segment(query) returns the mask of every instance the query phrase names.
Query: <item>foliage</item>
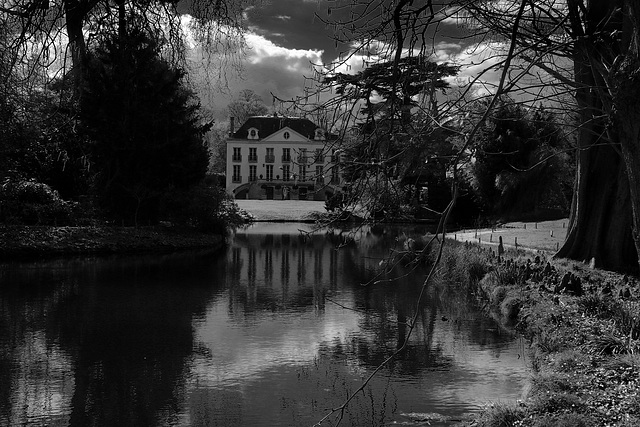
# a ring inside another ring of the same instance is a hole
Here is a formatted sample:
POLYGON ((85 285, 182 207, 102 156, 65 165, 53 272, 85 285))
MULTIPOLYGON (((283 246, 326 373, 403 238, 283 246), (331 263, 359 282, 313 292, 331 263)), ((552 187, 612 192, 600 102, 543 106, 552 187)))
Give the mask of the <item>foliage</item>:
POLYGON ((346 204, 346 199, 345 201, 346 195, 341 192, 337 192, 331 195, 325 202, 325 209, 329 212, 340 212, 345 208, 346 204))
POLYGON ((202 137, 211 125, 202 122, 194 95, 185 85, 182 71, 173 68, 160 58, 158 45, 142 33, 134 31, 131 35, 111 40, 91 54, 81 107, 83 125, 94 142, 92 151, 97 173, 96 190, 103 206, 112 217, 133 223, 140 221, 154 221, 158 219, 161 200, 166 192, 173 189, 186 190, 203 179, 208 165, 208 151, 202 137))
POLYGON ((210 154, 209 173, 217 173, 222 174, 226 173, 226 140, 228 136, 228 130, 226 126, 219 126, 217 122, 206 135, 206 138, 210 154))
POLYGON ((206 232, 225 234, 229 228, 238 227, 246 224, 249 220, 248 215, 240 209, 222 187, 210 182, 204 182, 186 191, 172 191, 163 199, 162 218, 175 224, 195 227, 206 232))
POLYGON ((504 427, 516 425, 516 422, 523 418, 524 414, 521 409, 507 404, 499 403, 495 403, 484 407, 478 419, 477 426, 482 427, 504 427))
POLYGON ((437 195, 438 190, 444 188, 447 194, 449 186, 444 182, 448 158, 453 153, 451 145, 446 142, 446 131, 436 125, 437 108, 436 95, 450 86, 445 79, 458 73, 457 67, 446 64, 439 64, 419 56, 406 56, 397 61, 380 61, 355 74, 336 73, 325 78, 323 84, 333 86, 337 95, 347 102, 361 106, 348 142, 344 146, 343 176, 357 189, 355 193, 364 195, 368 200, 357 200, 362 204, 371 205, 370 212, 389 211, 389 215, 402 204, 417 202, 420 188, 428 186, 433 197, 430 207, 441 210, 448 202, 450 195, 445 202, 439 203, 437 195))
POLYGON ((520 217, 524 213, 534 212, 544 209, 559 209, 564 212, 569 210, 573 170, 571 158, 565 153, 568 143, 564 137, 552 114, 542 108, 528 109, 508 98, 502 98, 491 114, 489 119, 483 123, 478 134, 469 176, 471 185, 486 215, 520 217))
POLYGON ((45 225, 66 225, 72 222, 75 210, 77 210, 76 204, 62 200, 57 192, 47 185, 31 179, 6 178, 0 187, 0 222, 6 224, 45 225))

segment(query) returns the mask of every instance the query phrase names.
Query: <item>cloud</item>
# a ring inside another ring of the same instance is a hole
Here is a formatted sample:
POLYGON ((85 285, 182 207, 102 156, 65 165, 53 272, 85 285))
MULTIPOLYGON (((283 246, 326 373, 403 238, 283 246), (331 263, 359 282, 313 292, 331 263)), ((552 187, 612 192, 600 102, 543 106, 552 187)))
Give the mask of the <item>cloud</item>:
POLYGON ((219 121, 226 120, 226 106, 242 89, 250 89, 260 96, 269 107, 273 104, 273 95, 283 99, 293 99, 304 95, 304 88, 307 81, 314 73, 314 65, 322 65, 323 50, 317 49, 300 49, 285 47, 255 32, 248 32, 245 38, 247 48, 242 58, 240 71, 232 69, 225 74, 225 91, 212 91, 205 86, 200 89, 200 96, 204 105, 213 111, 215 118, 219 121))
POLYGON ((300 62, 301 58, 307 64, 311 63, 318 64, 322 63, 323 50, 307 49, 296 49, 288 48, 278 45, 265 37, 254 33, 249 33, 246 38, 248 49, 247 59, 249 63, 256 64, 264 62, 273 59, 281 60, 285 61, 284 65, 288 67, 291 63, 300 62))

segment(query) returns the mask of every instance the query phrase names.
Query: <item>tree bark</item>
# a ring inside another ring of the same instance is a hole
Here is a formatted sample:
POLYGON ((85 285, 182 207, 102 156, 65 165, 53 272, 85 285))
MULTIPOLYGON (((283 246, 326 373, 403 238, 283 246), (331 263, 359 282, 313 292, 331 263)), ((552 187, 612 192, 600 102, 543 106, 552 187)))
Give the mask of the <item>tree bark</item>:
POLYGON ((71 53, 72 65, 72 69, 71 73, 73 80, 73 85, 76 95, 80 95, 82 79, 85 71, 86 55, 86 45, 83 32, 84 19, 86 14, 85 7, 80 0, 65 0, 64 6, 67 34, 69 41, 69 49, 71 53))
POLYGON ((578 162, 574 196, 566 241, 556 256, 588 261, 594 259, 596 266, 612 270, 637 272, 639 265, 640 242, 634 238, 639 209, 631 209, 638 200, 638 181, 636 176, 640 171, 638 165, 633 166, 633 158, 638 161, 637 145, 638 137, 633 135, 640 121, 634 110, 636 100, 632 97, 626 101, 611 96, 617 77, 603 72, 626 50, 624 39, 618 45, 605 37, 615 35, 617 30, 622 30, 617 10, 621 2, 632 3, 638 0, 622 0, 615 2, 600 0, 586 1, 586 7, 580 7, 577 0, 568 3, 572 10, 573 36, 575 40, 574 61, 574 77, 577 85, 576 96, 580 129, 578 136, 578 162), (636 153, 625 154, 628 146, 636 148, 636 153))
POLYGON ((640 105, 638 101, 640 97, 640 3, 636 0, 625 0, 623 6, 623 47, 627 47, 619 69, 615 71, 614 103, 614 123, 620 136, 622 156, 626 167, 626 171, 629 183, 633 226, 632 230, 636 251, 639 256, 637 261, 640 266, 640 105))

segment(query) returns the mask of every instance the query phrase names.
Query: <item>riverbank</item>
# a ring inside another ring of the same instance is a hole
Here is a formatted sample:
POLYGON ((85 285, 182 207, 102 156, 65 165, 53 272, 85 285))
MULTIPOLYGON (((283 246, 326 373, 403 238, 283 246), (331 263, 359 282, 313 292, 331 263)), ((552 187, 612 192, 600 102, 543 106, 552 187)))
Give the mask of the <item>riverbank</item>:
POLYGON ((223 246, 223 237, 216 234, 203 233, 197 230, 186 228, 154 226, 150 227, 117 227, 113 226, 85 227, 20 226, 19 226, 0 226, 0 255, 3 259, 12 258, 38 258, 64 256, 139 253, 163 253, 186 249, 194 249, 217 248, 223 246))
POLYGON ((474 293, 482 305, 508 325, 512 325, 531 341, 532 365, 531 387, 523 400, 513 404, 491 401, 477 419, 464 425, 479 427, 517 426, 536 427, 569 426, 611 426, 628 427, 640 425, 640 285, 638 279, 590 268, 585 264, 551 259, 549 253, 508 250, 502 259, 495 257, 490 247, 452 242, 446 246, 441 266, 441 283, 474 293))

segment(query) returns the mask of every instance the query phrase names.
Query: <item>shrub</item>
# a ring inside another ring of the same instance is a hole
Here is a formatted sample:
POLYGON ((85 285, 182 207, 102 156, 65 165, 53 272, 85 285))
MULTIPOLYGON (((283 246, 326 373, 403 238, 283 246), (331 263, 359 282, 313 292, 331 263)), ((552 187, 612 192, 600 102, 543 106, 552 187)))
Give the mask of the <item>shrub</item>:
POLYGON ((515 423, 523 418, 524 412, 518 407, 512 405, 500 403, 494 403, 489 406, 484 408, 477 421, 477 426, 482 427, 506 427, 515 425, 515 423))
POLYGON ((568 413, 570 414, 550 415, 544 415, 537 419, 533 425, 535 427, 588 427, 597 425, 597 422, 590 417, 585 415, 574 413, 568 413))
POLYGON ((6 178, 0 187, 0 221, 9 224, 42 225, 59 225, 72 223, 73 214, 77 204, 62 200, 57 192, 47 185, 36 181, 32 179, 6 178))
POLYGON ((341 192, 337 192, 328 198, 325 202, 325 209, 329 212, 338 212, 342 211, 345 207, 347 203, 346 202, 346 195, 341 192))
POLYGON ((196 227, 204 231, 224 234, 228 227, 240 226, 247 223, 250 219, 247 213, 239 209, 230 197, 221 188, 203 183, 185 192, 173 190, 165 197, 161 209, 163 218, 176 224, 196 227))

